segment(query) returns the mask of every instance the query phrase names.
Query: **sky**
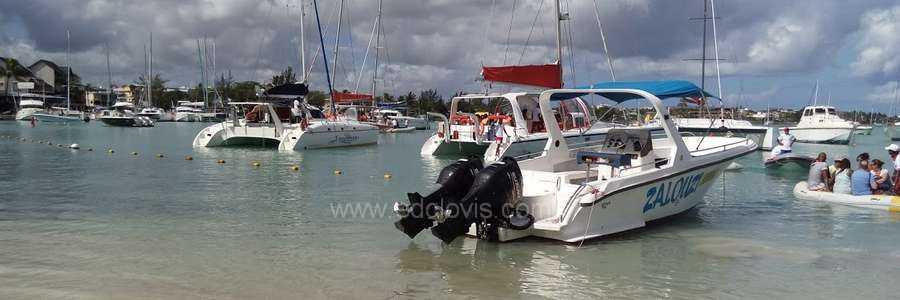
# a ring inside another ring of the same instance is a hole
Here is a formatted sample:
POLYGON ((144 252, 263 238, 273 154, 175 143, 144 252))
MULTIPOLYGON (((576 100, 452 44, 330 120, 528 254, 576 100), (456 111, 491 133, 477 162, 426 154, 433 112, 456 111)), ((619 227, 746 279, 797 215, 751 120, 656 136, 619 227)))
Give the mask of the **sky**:
MULTIPOLYGON (((85 82, 105 86, 107 81, 106 54, 109 49, 113 84, 131 83, 144 73, 144 50, 153 34, 153 69, 173 87, 196 85, 200 79, 196 41, 205 37, 215 48, 216 74, 230 71, 235 80, 269 81, 272 75, 288 66, 300 69, 300 0, 28 0, 0 0, 0 56, 17 58, 26 65, 43 58, 65 65, 66 30, 70 30, 70 64, 85 82)), ((716 14, 715 41, 712 24, 708 24, 708 57, 712 59, 717 45, 722 89, 717 86, 715 61, 707 62, 706 90, 722 95, 727 104, 764 108, 768 106, 799 108, 811 102, 815 84, 819 81, 819 103, 830 102, 842 110, 862 109, 889 112, 900 77, 900 4, 895 0, 757 0, 753 1, 713 0, 716 14)), ((554 20, 554 0, 383 0, 382 39, 379 55, 379 92, 402 93, 434 88, 446 96, 460 91, 481 92, 488 86, 479 79, 481 65, 544 64, 556 61, 556 30, 554 20)), ((684 79, 700 84, 700 62, 689 60, 701 57, 703 22, 690 19, 703 16, 704 0, 560 0, 563 12, 570 16, 563 24, 563 65, 567 87, 612 80, 597 21, 601 22, 617 80, 649 80, 684 79)), ((377 13, 378 0, 344 0, 335 88, 364 92, 371 91, 375 51, 368 45, 377 13)), ((312 89, 327 90, 312 0, 304 0, 305 54, 312 71, 308 78, 312 89)), ((318 6, 328 61, 333 64, 339 0, 320 0, 318 6)), ((493 84, 491 91, 502 92, 520 88, 493 84)))

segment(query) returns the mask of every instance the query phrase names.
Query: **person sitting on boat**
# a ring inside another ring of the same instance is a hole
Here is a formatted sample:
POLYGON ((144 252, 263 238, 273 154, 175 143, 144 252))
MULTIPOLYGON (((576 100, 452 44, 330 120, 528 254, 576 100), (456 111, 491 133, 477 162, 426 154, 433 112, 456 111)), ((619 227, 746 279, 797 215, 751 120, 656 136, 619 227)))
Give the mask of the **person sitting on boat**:
POLYGON ((788 153, 792 153, 792 146, 796 140, 794 136, 790 134, 789 128, 784 128, 783 132, 777 139, 779 144, 774 147, 771 151, 771 158, 781 154, 788 153))
POLYGON ((858 160, 859 169, 851 174, 851 191, 854 196, 863 195, 873 195, 873 190, 877 189, 877 185, 875 181, 875 176, 869 171, 868 162, 867 160, 858 160))
POLYGON ((807 184, 809 191, 827 191, 828 187, 826 183, 830 181, 829 179, 830 175, 828 171, 827 159, 827 155, 823 152, 818 154, 816 161, 811 164, 808 176, 807 184))
POLYGON ((873 159, 870 165, 870 170, 874 177, 877 187, 873 192, 875 194, 880 194, 889 193, 891 190, 891 185, 890 176, 888 170, 883 168, 884 162, 878 159, 873 159))
POLYGON ((836 162, 836 171, 833 176, 833 184, 832 189, 833 193, 840 194, 851 194, 851 177, 853 172, 851 169, 851 165, 849 159, 844 158, 836 162))
POLYGON ((891 176, 890 176, 893 189, 895 194, 897 194, 897 189, 900 189, 900 154, 900 145, 895 144, 891 144, 884 149, 887 150, 892 162, 891 176))
POLYGON ((291 109, 293 120, 296 123, 300 123, 301 113, 302 115, 301 103, 300 98, 296 98, 293 102, 293 105, 291 109))
POLYGON ((866 152, 862 152, 864 153, 859 154, 856 159, 858 163, 865 161, 868 166, 870 155, 866 152))

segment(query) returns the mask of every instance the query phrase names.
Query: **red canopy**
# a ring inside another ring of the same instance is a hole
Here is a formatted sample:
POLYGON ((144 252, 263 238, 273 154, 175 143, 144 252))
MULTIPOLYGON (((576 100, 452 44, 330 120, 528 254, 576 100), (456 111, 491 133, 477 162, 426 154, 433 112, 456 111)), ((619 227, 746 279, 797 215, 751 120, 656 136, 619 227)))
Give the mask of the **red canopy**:
POLYGON ((509 83, 549 88, 562 88, 561 73, 561 67, 557 64, 548 64, 546 65, 505 66, 497 67, 484 67, 482 72, 484 79, 488 81, 509 83))
POLYGON ((334 102, 343 103, 351 102, 355 101, 364 100, 371 100, 373 99, 372 95, 366 94, 361 94, 349 92, 335 92, 332 98, 334 102))

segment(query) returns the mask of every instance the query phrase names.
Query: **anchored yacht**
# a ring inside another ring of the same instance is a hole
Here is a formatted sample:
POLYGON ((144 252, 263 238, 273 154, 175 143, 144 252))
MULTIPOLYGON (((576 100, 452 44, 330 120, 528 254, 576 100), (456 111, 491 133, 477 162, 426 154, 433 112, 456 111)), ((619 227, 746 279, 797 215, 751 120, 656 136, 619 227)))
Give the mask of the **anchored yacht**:
POLYGON ((835 108, 831 106, 809 106, 803 109, 802 117, 795 127, 789 127, 792 134, 796 137, 798 142, 809 143, 840 144, 848 144, 856 127, 856 125, 839 117, 835 108))
POLYGON ((155 125, 153 120, 149 117, 137 115, 133 113, 134 105, 128 102, 120 101, 114 104, 111 110, 106 110, 102 111, 99 118, 101 122, 109 126, 118 127, 152 127, 155 125))
POLYGON ((411 238, 428 227, 436 237, 448 243, 461 235, 467 234, 494 241, 507 241, 529 236, 534 236, 570 242, 599 237, 645 226, 647 222, 678 214, 698 205, 715 180, 734 159, 754 152, 758 145, 753 140, 745 138, 714 136, 681 136, 661 99, 695 96, 703 91, 687 81, 655 81, 651 82, 616 82, 599 84, 577 89, 560 89, 544 91, 539 96, 540 113, 549 136, 539 157, 518 161, 508 157, 484 167, 476 160, 461 160, 444 168, 438 178, 439 188, 425 197, 417 193, 408 194, 409 203, 395 203, 395 212, 402 217, 394 225, 411 238), (610 129, 601 144, 584 145, 568 142, 555 118, 553 103, 589 94, 595 94, 619 103, 636 99, 645 99, 650 102, 665 133, 664 137, 653 136, 647 128, 610 129))
POLYGON ((27 93, 23 93, 19 95, 19 109, 16 113, 15 120, 30 121, 35 113, 45 113, 44 106, 43 96, 35 94, 27 93))

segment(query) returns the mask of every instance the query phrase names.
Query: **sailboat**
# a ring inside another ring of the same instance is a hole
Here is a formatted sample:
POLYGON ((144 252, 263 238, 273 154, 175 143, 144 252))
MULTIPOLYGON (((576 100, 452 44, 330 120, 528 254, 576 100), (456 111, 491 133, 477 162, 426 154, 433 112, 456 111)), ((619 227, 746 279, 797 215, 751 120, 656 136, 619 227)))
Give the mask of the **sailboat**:
POLYGON ((890 110, 890 114, 885 120, 885 124, 884 129, 887 136, 890 140, 895 141, 900 140, 900 121, 896 121, 892 122, 892 119, 896 120, 897 115, 896 110, 896 106, 898 99, 898 87, 895 87, 893 94, 893 98, 891 104, 890 110))
MULTIPOLYGON (((274 147, 280 150, 304 150, 377 144, 378 127, 352 119, 335 119, 336 111, 335 102, 330 106, 332 117, 325 117, 321 110, 306 103, 305 97, 308 92, 305 69, 305 47, 301 44, 301 65, 304 70, 301 82, 276 86, 266 91, 264 98, 270 101, 248 102, 228 102, 231 108, 228 118, 224 121, 205 128, 198 133, 193 142, 193 147, 246 146, 265 146, 274 147), (294 100, 301 102, 301 116, 299 123, 292 115, 290 105, 294 100)), ((325 70, 330 93, 334 95, 325 48, 324 39, 318 12, 317 1, 313 0, 325 70)), ((301 24, 303 24, 303 1, 301 1, 301 24)), ((301 43, 305 38, 301 29, 301 43)), ((341 1, 341 11, 343 8, 343 1, 341 1)))
MULTIPOLYGON (((756 126, 746 120, 741 120, 727 117, 724 107, 720 108, 718 117, 709 116, 693 118, 675 118, 675 123, 681 132, 690 132, 700 134, 736 134, 753 138, 757 143, 761 142, 769 127, 763 126, 756 126)), ((716 76, 719 96, 722 96, 722 87, 719 63, 719 53, 718 49, 715 7, 713 0, 704 0, 703 33, 703 40, 701 44, 702 49, 701 64, 701 89, 705 89, 706 76, 707 30, 707 20, 712 20, 713 38, 714 43, 715 55, 716 76), (712 16, 708 16, 711 10, 712 16)), ((706 108, 709 103, 705 97, 691 100, 706 108)))
POLYGON ((66 32, 67 43, 66 54, 66 108, 56 107, 52 107, 45 112, 36 112, 32 114, 35 119, 42 122, 71 123, 77 123, 90 121, 85 116, 83 112, 71 110, 71 91, 70 76, 72 72, 69 58, 70 46, 70 34, 68 30, 66 32))

